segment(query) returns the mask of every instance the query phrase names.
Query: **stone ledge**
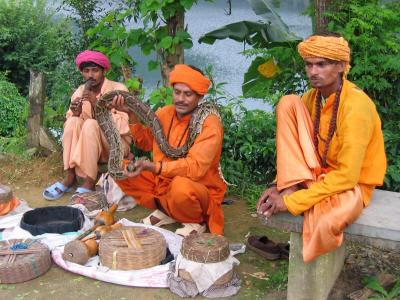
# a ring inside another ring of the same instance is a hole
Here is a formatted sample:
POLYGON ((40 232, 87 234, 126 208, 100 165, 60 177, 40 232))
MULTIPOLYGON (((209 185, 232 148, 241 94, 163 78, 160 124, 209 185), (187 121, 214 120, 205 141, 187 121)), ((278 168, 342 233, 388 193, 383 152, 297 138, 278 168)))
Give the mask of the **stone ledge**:
MULTIPOLYGON (((400 249, 400 193, 380 190, 375 190, 370 205, 364 209, 360 217, 351 225, 345 229, 345 235, 347 240, 351 240, 366 244, 388 249, 400 249)), ((289 213, 279 213, 268 220, 262 219, 262 223, 268 226, 292 232, 302 232, 303 216, 294 217, 289 213)))

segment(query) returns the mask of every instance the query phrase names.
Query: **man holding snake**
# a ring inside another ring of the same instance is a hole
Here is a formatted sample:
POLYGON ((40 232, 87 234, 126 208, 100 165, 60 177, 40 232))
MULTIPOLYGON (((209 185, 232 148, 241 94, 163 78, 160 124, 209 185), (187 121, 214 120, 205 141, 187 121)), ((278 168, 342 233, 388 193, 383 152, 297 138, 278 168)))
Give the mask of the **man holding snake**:
MULTIPOLYGON (((139 160, 135 162, 136 169, 132 172, 126 172, 127 179, 116 181, 124 193, 135 198, 138 204, 153 210, 152 214, 143 220, 144 223, 159 226, 177 222, 183 223, 183 228, 176 229, 176 233, 184 236, 193 232, 205 232, 207 225, 212 233, 223 234, 224 217, 221 205, 227 187, 220 174, 219 167, 223 138, 223 126, 219 117, 214 114, 208 115, 205 119, 200 132, 185 157, 174 159, 169 157, 162 152, 154 137, 150 128, 143 126, 135 114, 126 107, 124 99, 114 99, 112 107, 128 112, 129 118, 129 126, 134 140, 135 146, 145 151, 153 151, 153 161, 139 160)), ((199 69, 186 65, 176 65, 169 78, 169 83, 173 89, 173 105, 168 105, 159 109, 156 113, 163 129, 163 133, 171 147, 178 148, 185 144, 188 137, 190 120, 195 109, 208 91, 211 82, 199 69)))
MULTIPOLYGON (((63 151, 63 162, 66 175, 62 182, 57 182, 44 190, 43 197, 48 200, 55 200, 59 198, 66 192, 71 191, 77 176, 84 178, 83 186, 77 188, 76 192, 81 193, 93 191, 98 172, 98 161, 107 162, 109 154, 108 144, 94 116, 94 109, 96 101, 105 93, 116 90, 128 91, 124 84, 108 80, 105 76, 110 67, 109 59, 102 53, 97 51, 85 50, 76 57, 76 65, 86 83, 80 86, 72 95, 70 108, 67 113, 62 139, 63 151)), ((113 109, 112 112, 113 119, 122 139, 124 155, 128 155, 131 138, 128 123, 128 115, 124 112, 113 109)))

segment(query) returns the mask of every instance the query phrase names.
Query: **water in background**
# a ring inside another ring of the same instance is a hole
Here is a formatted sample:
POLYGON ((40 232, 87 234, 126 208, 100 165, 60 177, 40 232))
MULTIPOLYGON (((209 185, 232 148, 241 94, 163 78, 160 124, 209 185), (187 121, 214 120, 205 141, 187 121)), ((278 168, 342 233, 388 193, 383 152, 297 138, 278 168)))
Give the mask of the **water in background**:
MULTIPOLYGON (((227 24, 244 20, 257 21, 262 19, 255 14, 247 0, 232 0, 232 8, 231 15, 225 15, 228 8, 227 0, 215 0, 212 2, 207 2, 203 0, 199 0, 197 4, 193 6, 191 10, 186 13, 185 21, 193 40, 193 47, 185 51, 185 63, 193 65, 203 69, 209 65, 213 65, 213 71, 216 82, 226 82, 225 90, 233 96, 238 96, 242 95, 241 87, 244 74, 247 70, 253 58, 246 58, 241 53, 244 49, 244 44, 227 39, 217 41, 212 45, 198 43, 198 39, 204 34, 227 24)), ((273 3, 279 3, 279 7, 276 9, 284 21, 294 33, 301 37, 308 37, 311 33, 311 18, 301 15, 309 5, 309 0, 274 0, 273 3)), ((147 66, 147 61, 156 59, 154 55, 144 56, 138 47, 134 47, 129 52, 130 54, 138 64, 135 68, 136 74, 144 79, 143 85, 148 93, 160 84, 161 79, 159 70, 148 71, 147 66)), ((269 106, 260 100, 248 99, 245 105, 250 109, 258 108, 269 110, 269 106)), ((48 1, 48 5, 55 8, 59 6, 60 0, 48 1)), ((58 12, 64 15, 70 13, 62 10, 58 12)), ((108 7, 107 3, 103 3, 108 7)))
MULTIPOLYGON (((212 3, 201 1, 186 13, 185 20, 193 40, 193 46, 190 50, 185 50, 185 63, 193 65, 203 69, 208 65, 212 65, 216 82, 226 82, 225 89, 234 96, 238 96, 242 95, 241 87, 244 74, 247 70, 253 58, 246 58, 241 53, 244 49, 244 44, 228 39, 217 41, 212 45, 198 43, 198 39, 204 34, 224 25, 244 20, 257 21, 261 19, 253 11, 249 3, 245 0, 232 0, 232 11, 231 15, 225 15, 228 8, 226 0, 216 0, 212 3)), ((311 33, 311 18, 300 15, 308 6, 310 0, 281 0, 280 6, 277 10, 284 21, 294 33, 301 37, 308 37, 311 33)), ((151 71, 147 71, 147 62, 155 56, 143 57, 139 49, 134 48, 130 53, 139 64, 136 68, 136 74, 143 77, 145 90, 151 90, 159 84, 161 80, 159 70, 151 71)), ((245 105, 250 109, 258 108, 269 110, 269 106, 260 100, 248 99, 245 105)))

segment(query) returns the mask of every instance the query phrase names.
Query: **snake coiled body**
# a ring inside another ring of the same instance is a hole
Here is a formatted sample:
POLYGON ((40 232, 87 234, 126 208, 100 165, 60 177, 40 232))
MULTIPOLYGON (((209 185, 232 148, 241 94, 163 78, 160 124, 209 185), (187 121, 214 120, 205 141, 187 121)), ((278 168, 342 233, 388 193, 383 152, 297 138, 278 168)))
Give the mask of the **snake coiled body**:
POLYGON ((161 151, 167 156, 174 159, 185 157, 190 149, 199 133, 201 132, 204 121, 209 115, 214 114, 220 118, 219 112, 217 106, 210 102, 204 102, 198 105, 193 112, 188 129, 188 138, 185 144, 178 148, 171 147, 168 142, 163 132, 162 126, 158 118, 150 106, 141 101, 137 96, 125 91, 117 90, 104 94, 97 102, 95 112, 97 121, 109 145, 110 152, 108 164, 108 170, 111 176, 115 179, 123 179, 124 177, 121 169, 123 158, 122 141, 119 133, 112 119, 111 113, 107 108, 112 102, 113 98, 118 95, 122 95, 125 100, 125 104, 131 111, 137 115, 146 126, 150 128, 157 143, 161 151))

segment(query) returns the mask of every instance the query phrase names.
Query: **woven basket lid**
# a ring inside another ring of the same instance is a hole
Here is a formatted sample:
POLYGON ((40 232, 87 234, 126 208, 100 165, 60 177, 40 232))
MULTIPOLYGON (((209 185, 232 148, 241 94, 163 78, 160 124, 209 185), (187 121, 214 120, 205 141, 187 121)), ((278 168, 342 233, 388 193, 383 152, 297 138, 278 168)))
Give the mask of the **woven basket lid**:
POLYGON ((181 250, 180 251, 184 258, 195 262, 204 263, 213 263, 220 262, 225 260, 229 257, 230 253, 229 244, 228 240, 224 236, 208 233, 196 234, 187 235, 182 242, 181 250))
POLYGON ((5 185, 0 184, 0 204, 4 204, 7 203, 13 199, 13 194, 11 188, 5 185))
POLYGON ((38 235, 46 233, 57 233, 61 234, 67 232, 74 232, 80 230, 84 223, 84 215, 79 209, 66 206, 55 206, 51 207, 46 207, 38 208, 25 212, 21 220, 20 227, 28 231, 33 235, 38 235))
POLYGON ((46 272, 50 267, 52 262, 51 260, 50 251, 46 245, 40 243, 39 241, 30 239, 26 240, 16 240, 0 241, 0 283, 15 283, 27 281, 37 277, 46 272))
POLYGON ((134 270, 148 268, 161 264, 159 263, 166 258, 167 248, 166 241, 163 235, 157 231, 151 228, 135 226, 130 226, 113 230, 102 237, 99 244, 99 256, 102 264, 112 269, 125 270, 134 270))

